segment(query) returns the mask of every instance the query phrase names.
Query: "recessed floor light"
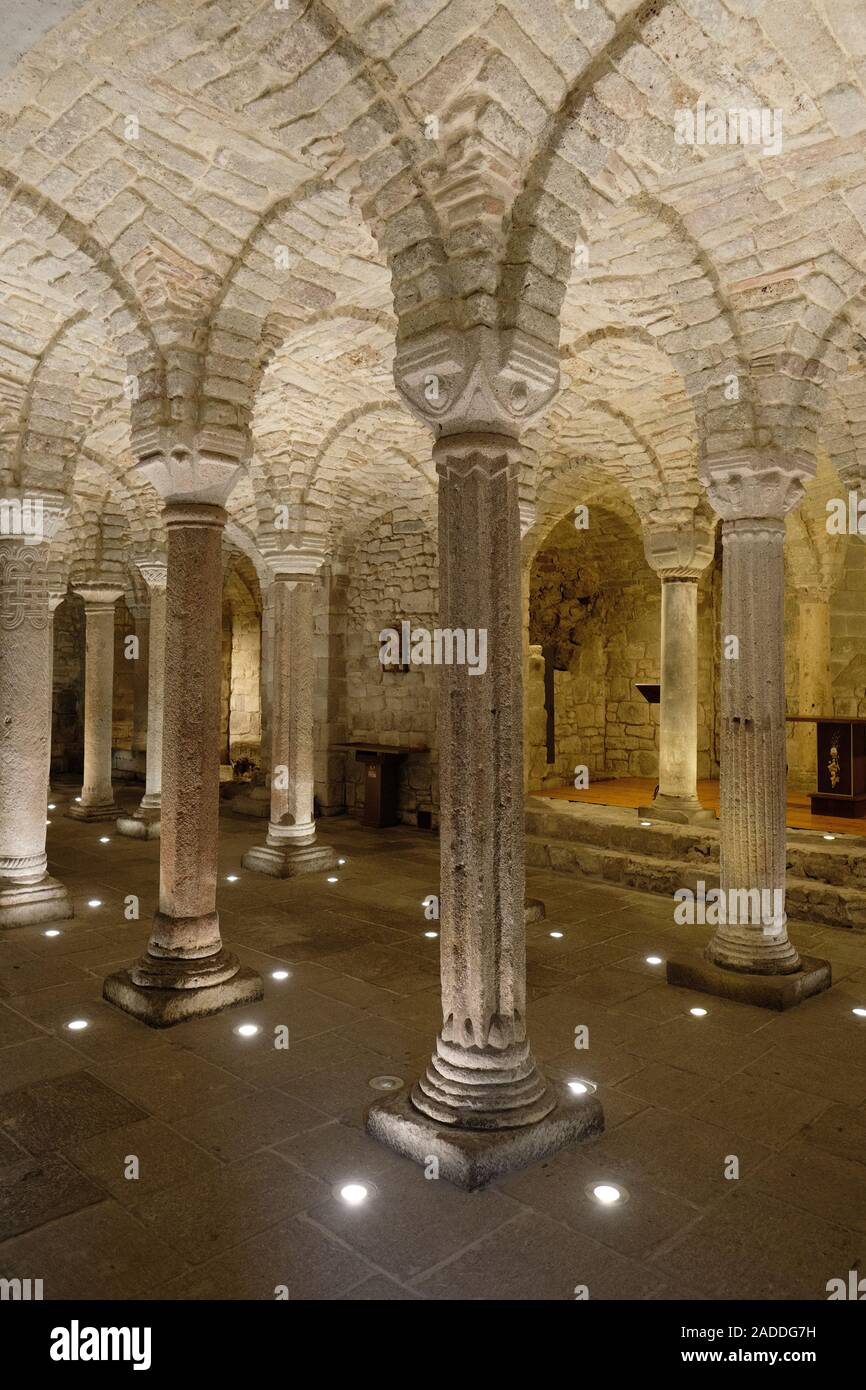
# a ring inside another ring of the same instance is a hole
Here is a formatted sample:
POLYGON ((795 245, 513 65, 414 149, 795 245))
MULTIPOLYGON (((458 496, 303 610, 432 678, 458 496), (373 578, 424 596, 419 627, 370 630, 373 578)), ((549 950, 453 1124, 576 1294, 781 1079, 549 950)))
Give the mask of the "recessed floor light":
POLYGON ((110 837, 106 836, 102 836, 104 837, 100 837, 100 843, 106 844, 110 842, 110 837))
POLYGON ((866 1017, 866 1008, 857 1006, 859 1007, 853 1007, 852 1011, 856 1016, 861 1017, 866 1017))
POLYGON ((51 819, 47 817, 46 821, 46 825, 51 825, 52 823, 51 819))
POLYGON ((58 936, 62 934, 59 929, 47 929, 43 934, 47 937, 54 937, 58 936))
POLYGON ((272 971, 272 978, 275 980, 282 981, 290 977, 290 971, 283 969, 279 969, 272 971))
POLYGON ((645 958, 646 963, 655 966, 663 963, 663 958, 655 955, 650 955, 645 958))
POLYGON ((52 810, 56 809, 56 804, 54 803, 50 803, 49 802, 47 810, 52 810))
POLYGON ((76 803, 81 803, 81 796, 77 796, 73 798, 76 803))
POLYGON ((403 1079, 397 1076, 385 1074, 372 1077, 368 1082, 369 1088, 379 1091, 393 1091, 401 1088, 404 1084, 403 1079))
POLYGON ((376 1191, 371 1184, 367 1182, 350 1181, 337 1184, 333 1190, 335 1195, 339 1197, 345 1204, 351 1207, 359 1207, 376 1191))
POLYGON ((227 882, 233 883, 238 881, 238 875, 230 874, 225 877, 227 882))
POLYGON ((653 823, 649 820, 642 820, 638 823, 643 827, 650 827, 653 823))
POLYGON ((92 908, 98 908, 102 906, 102 900, 96 899, 92 899, 88 901, 87 905, 92 908))
POLYGON ((246 1038, 254 1036, 260 1031, 259 1026, 252 1023, 248 1023, 237 1026, 234 1031, 240 1036, 246 1038))
POLYGON ((624 1188, 617 1184, 606 1182, 595 1182, 589 1184, 585 1190, 600 1206, 612 1206, 627 1200, 628 1194, 624 1188))
POLYGON ((703 1008, 699 1007, 694 1007, 689 1010, 690 1014, 695 1017, 703 1017, 707 1015, 707 1010, 703 1008))
POLYGON ((338 862, 338 866, 342 866, 346 864, 346 862, 347 862, 345 858, 339 858, 337 862, 338 862))
POLYGON ((438 932, 434 930, 429 930, 424 932, 424 936, 429 939, 434 939, 438 938, 438 932))
POLYGON ((75 1019, 67 1023, 66 1028, 71 1031, 82 1031, 88 1027, 88 1021, 81 1019, 75 1019))
POLYGON ((834 841, 836 837, 834 834, 829 833, 825 833, 823 838, 828 841, 834 841))
POLYGON ((335 876, 330 876, 327 878, 327 882, 332 883, 337 883, 339 879, 335 876))
POLYGON ((597 1089, 594 1083, 582 1079, 574 1078, 567 1081, 567 1086, 569 1091, 572 1095, 579 1096, 596 1093, 597 1089))
POLYGON ((564 934, 560 931, 551 931, 549 934, 551 938, 556 939, 562 939, 564 934))

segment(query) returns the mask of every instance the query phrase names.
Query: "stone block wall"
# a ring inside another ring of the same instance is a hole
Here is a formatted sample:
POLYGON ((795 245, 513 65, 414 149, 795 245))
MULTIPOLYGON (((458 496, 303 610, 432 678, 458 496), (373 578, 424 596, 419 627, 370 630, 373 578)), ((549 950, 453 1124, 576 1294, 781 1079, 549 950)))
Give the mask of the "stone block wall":
MULTIPOLYGON (((407 671, 385 671, 379 660, 379 633, 386 628, 398 629, 405 618, 416 627, 435 628, 438 622, 437 541, 429 524, 403 509, 391 511, 358 540, 345 597, 345 705, 337 724, 344 728, 347 741, 368 741, 420 749, 401 762, 399 801, 400 819, 415 825, 420 810, 434 813, 439 801, 436 774, 436 668, 413 666, 407 671)), ((345 759, 346 809, 357 815, 363 803, 363 768, 350 752, 345 759)))
MULTIPOLYGON (((554 529, 531 567, 529 602, 530 663, 526 721, 530 787, 569 785, 577 765, 585 765, 593 777, 657 777, 659 706, 648 704, 635 688, 637 683, 658 682, 660 666, 661 591, 659 579, 646 563, 639 539, 611 518, 596 534, 576 531, 569 517, 554 529), (544 699, 545 652, 554 658, 555 762, 547 764, 544 699)), ((717 697, 717 574, 712 568, 699 583, 698 777, 718 776, 717 697)))

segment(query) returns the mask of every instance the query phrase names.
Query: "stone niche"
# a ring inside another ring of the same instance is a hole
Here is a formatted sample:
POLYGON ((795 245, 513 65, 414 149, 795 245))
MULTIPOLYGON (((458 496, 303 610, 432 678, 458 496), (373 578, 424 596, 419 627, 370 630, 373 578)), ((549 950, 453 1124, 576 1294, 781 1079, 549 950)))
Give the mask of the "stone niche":
MULTIPOLYGON (((577 765, 587 765, 590 777, 656 777, 658 762, 658 706, 649 705, 635 688, 637 683, 659 680, 661 602, 659 580, 646 562, 639 530, 613 511, 590 506, 590 527, 576 530, 571 515, 559 522, 544 540, 532 562, 529 579, 529 633, 530 651, 527 706, 528 782, 530 789, 571 784, 577 765), (547 663, 553 663, 554 757, 547 757, 547 663)), ((717 765, 715 731, 715 674, 712 645, 714 590, 712 570, 699 588, 699 777, 712 776, 717 765)))

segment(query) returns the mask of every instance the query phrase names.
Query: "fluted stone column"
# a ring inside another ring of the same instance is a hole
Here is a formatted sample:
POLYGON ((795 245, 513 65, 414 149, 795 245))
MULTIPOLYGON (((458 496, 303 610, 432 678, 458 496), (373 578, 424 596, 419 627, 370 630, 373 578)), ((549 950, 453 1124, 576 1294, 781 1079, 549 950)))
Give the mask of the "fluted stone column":
POLYGON ((167 567, 164 562, 139 563, 139 568, 147 585, 150 598, 148 632, 148 698, 145 793, 133 815, 119 817, 117 823, 119 833, 132 838, 156 839, 160 837, 162 768, 165 630, 167 567))
POLYGON ((283 877, 332 868, 338 860, 334 848, 316 843, 314 811, 314 745, 313 694, 315 670, 313 652, 313 589, 323 558, 300 555, 293 560, 283 557, 273 560, 274 575, 271 590, 272 625, 271 654, 273 673, 270 714, 271 734, 271 812, 266 843, 247 852, 241 860, 244 868, 283 877))
POLYGON ((74 591, 84 600, 86 632, 84 732, 84 778, 79 802, 72 803, 66 813, 70 817, 90 822, 114 819, 118 813, 112 790, 112 749, 115 604, 123 590, 103 584, 96 583, 76 586, 74 591))
POLYGON ((682 823, 715 820, 714 813, 701 806, 697 793, 698 633, 698 583, 701 574, 714 556, 714 539, 711 525, 695 523, 689 527, 649 529, 643 535, 648 564, 660 575, 662 590, 660 680, 660 715, 658 791, 651 805, 640 807, 638 815, 682 823))
POLYGON ((46 838, 46 795, 50 766, 51 697, 50 680, 50 633, 47 566, 49 543, 64 515, 65 505, 60 497, 41 497, 41 526, 30 535, 0 533, 0 927, 6 928, 67 919, 74 914, 66 887, 47 873, 46 838))
POLYGON ((764 462, 759 454, 707 467, 704 477, 712 504, 722 517, 723 574, 721 630, 721 681, 720 828, 721 886, 726 922, 721 920, 703 954, 710 973, 703 981, 678 975, 677 963, 668 962, 668 980, 781 1008, 830 985, 827 962, 803 962, 788 937, 784 904, 786 860, 786 749, 784 653, 784 570, 785 514, 801 500, 807 472, 782 462, 764 462), (760 986, 732 986, 724 977, 798 977, 789 995, 760 986))
POLYGON ((225 455, 234 438, 219 436, 205 448, 188 435, 178 440, 174 430, 144 432, 138 442, 140 473, 159 490, 165 502, 163 517, 168 536, 167 571, 159 903, 146 953, 131 967, 105 979, 104 997, 154 1027, 165 1027, 263 997, 261 979, 222 947, 216 903, 219 806, 219 719, 222 577, 222 535, 227 516, 222 504, 240 473, 239 458, 225 455))

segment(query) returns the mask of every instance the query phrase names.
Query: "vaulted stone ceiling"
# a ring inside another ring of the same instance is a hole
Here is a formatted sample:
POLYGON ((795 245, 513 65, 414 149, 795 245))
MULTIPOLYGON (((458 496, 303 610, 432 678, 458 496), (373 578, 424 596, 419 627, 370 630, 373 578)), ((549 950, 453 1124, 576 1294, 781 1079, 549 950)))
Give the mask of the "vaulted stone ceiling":
POLYGON ((812 462, 820 441, 833 468, 855 477, 866 431, 864 275, 866 268, 866 12, 848 0, 605 0, 580 9, 570 0, 408 0, 392 4, 258 0, 56 0, 4 6, 0 123, 0 486, 24 482, 75 489, 78 510, 116 509, 138 550, 159 546, 158 499, 133 471, 129 427, 164 410, 252 430, 253 458, 229 505, 235 537, 252 550, 275 505, 288 505, 293 523, 345 557, 373 518, 396 504, 428 516, 435 496, 429 432, 410 415, 394 383, 395 349, 435 329, 521 328, 560 353, 561 388, 549 412, 530 433, 522 499, 539 506, 547 484, 579 464, 625 488, 643 521, 701 506, 698 456, 766 441, 812 462), (677 111, 707 107, 781 110, 782 149, 677 142, 677 111), (740 400, 724 395, 735 376, 740 400))

